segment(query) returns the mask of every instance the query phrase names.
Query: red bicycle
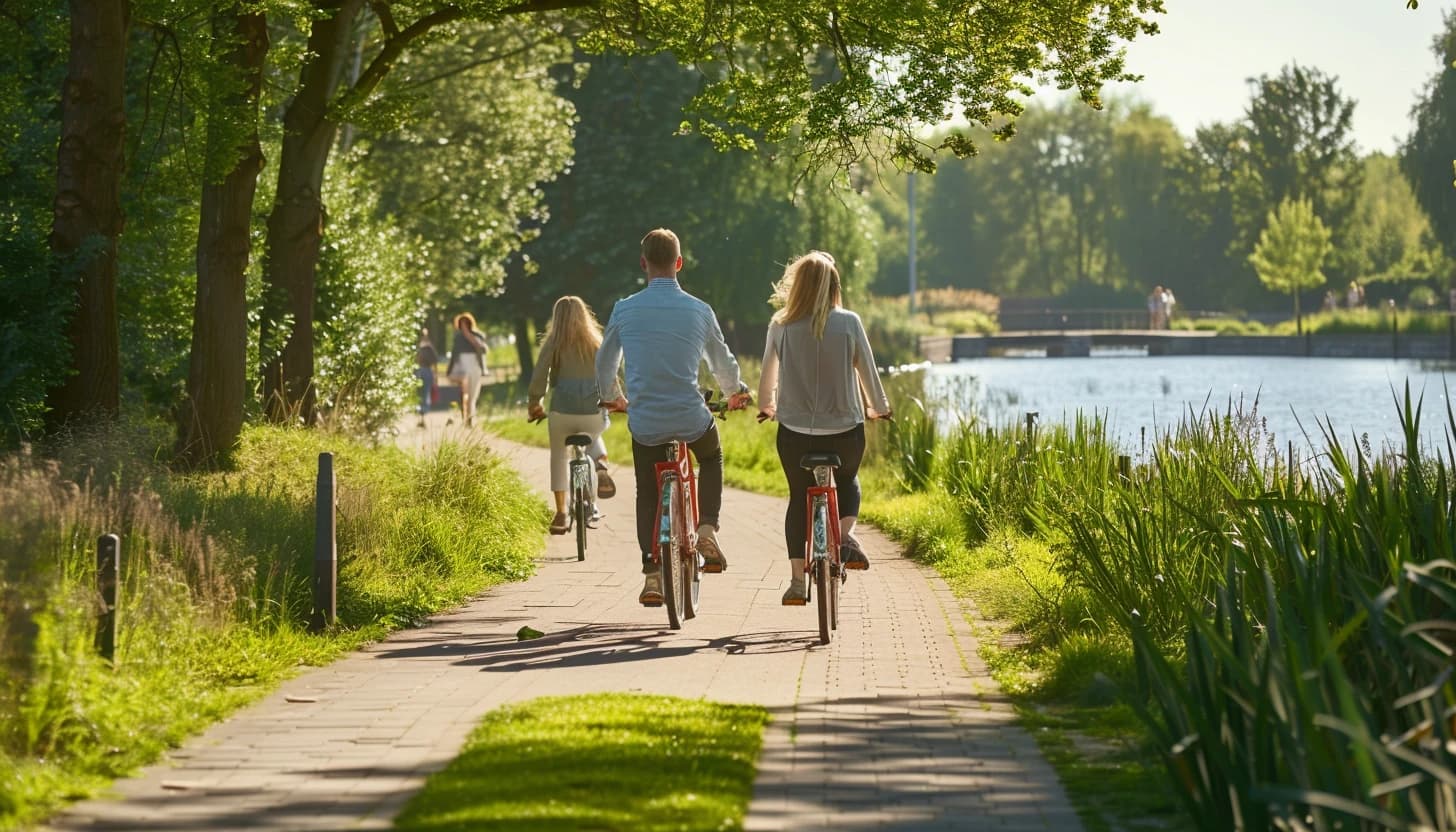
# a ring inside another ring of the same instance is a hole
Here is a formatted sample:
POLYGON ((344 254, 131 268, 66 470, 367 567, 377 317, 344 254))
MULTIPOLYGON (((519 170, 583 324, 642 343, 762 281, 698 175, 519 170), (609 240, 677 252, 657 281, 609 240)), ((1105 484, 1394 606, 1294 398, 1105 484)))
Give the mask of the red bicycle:
POLYGON ((837 625, 839 587, 847 578, 847 571, 842 567, 840 551, 840 529, 834 471, 841 463, 838 454, 812 451, 801 458, 800 467, 813 472, 815 484, 807 489, 808 548, 805 574, 809 577, 808 594, 817 598, 820 643, 828 644, 837 625))
MULTIPOLYGON (((697 532, 699 516, 696 471, 687 443, 680 440, 669 444, 666 461, 653 464, 659 494, 654 526, 656 530, 651 557, 659 569, 663 600, 671 629, 680 629, 684 621, 694 618, 699 607, 704 560, 697 551, 697 532)), ((703 393, 709 410, 722 420, 731 407, 728 401, 713 402, 711 390, 703 393)))
POLYGON ((654 464, 659 498, 654 526, 657 530, 653 545, 652 558, 659 568, 663 600, 671 629, 680 629, 683 622, 694 617, 699 606, 703 563, 696 549, 696 531, 698 523, 697 485, 694 464, 686 442, 676 441, 669 446, 667 461, 654 464))

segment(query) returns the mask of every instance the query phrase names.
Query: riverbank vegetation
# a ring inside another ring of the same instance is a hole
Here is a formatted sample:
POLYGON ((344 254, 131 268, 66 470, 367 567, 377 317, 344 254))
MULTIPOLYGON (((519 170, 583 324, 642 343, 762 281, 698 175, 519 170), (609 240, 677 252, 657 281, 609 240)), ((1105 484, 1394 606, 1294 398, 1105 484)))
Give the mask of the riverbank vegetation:
MULTIPOLYGON (((1118 816, 1108 786, 1137 776, 1140 746, 1157 754, 1186 810, 1182 823, 1209 831, 1236 828, 1441 828, 1448 826, 1456 779, 1446 742, 1453 696, 1446 622, 1456 595, 1451 549, 1456 523, 1451 452, 1421 446, 1422 405, 1408 394, 1399 402, 1405 441, 1387 449, 1341 439, 1329 427, 1304 447, 1274 447, 1253 409, 1193 412, 1139 455, 1117 447, 1097 417, 1041 428, 985 426, 974 421, 892 432, 888 460, 911 493, 869 505, 864 515, 937 568, 1006 629, 988 634, 990 663, 1023 712, 1063 771, 1091 828, 1109 828, 1097 815, 1118 816), (1079 791, 1075 780, 1088 766, 1103 772, 1079 791)), ((1453 413, 1434 413, 1454 428, 1453 413)))
POLYGON ((322 665, 343 652, 457 603, 495 583, 525 577, 541 547, 547 512, 506 465, 480 448, 448 443, 422 457, 318 431, 257 427, 243 432, 235 471, 178 475, 154 463, 168 437, 153 426, 128 425, 75 432, 53 445, 0 456, 0 547, 6 552, 0 584, 0 829, 27 824, 68 800, 93 793, 113 777, 133 770, 306 665, 322 665), (321 634, 309 633, 316 463, 320 451, 333 452, 338 486, 338 623, 321 634), (96 540, 103 533, 121 536, 121 580, 114 664, 101 658, 93 644, 98 618, 96 540))

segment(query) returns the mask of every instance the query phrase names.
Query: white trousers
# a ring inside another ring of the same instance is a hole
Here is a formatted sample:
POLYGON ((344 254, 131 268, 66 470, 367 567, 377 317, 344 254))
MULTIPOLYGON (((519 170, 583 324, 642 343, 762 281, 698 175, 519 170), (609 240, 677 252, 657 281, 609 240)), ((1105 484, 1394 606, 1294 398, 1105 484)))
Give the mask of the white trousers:
MULTIPOLYGON (((551 487, 552 491, 568 491, 570 484, 568 468, 569 450, 564 441, 567 436, 574 434, 585 434, 592 437, 593 443, 587 448, 588 454, 593 460, 599 460, 607 455, 601 435, 610 423, 603 413, 589 414, 566 414, 552 411, 548 415, 551 487)), ((591 468, 591 494, 594 501, 596 492, 596 473, 594 464, 591 468)))

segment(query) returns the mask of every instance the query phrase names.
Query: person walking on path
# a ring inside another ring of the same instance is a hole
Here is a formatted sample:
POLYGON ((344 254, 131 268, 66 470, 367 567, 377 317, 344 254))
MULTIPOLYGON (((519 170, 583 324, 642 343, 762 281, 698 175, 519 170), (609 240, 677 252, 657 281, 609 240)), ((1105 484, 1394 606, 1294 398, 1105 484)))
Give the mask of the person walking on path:
POLYGON ((431 398, 436 385, 436 366, 438 362, 438 354, 430 337, 428 328, 421 328, 416 353, 417 368, 414 375, 421 380, 418 411, 419 417, 418 426, 425 427, 425 418, 431 403, 431 398))
POLYGON ((782 598, 784 606, 806 604, 807 489, 814 484, 813 473, 800 468, 799 459, 812 451, 837 453, 841 463, 836 473, 842 562, 847 569, 867 569, 870 563, 854 533, 861 495, 857 472, 865 451, 865 419, 890 418, 891 408, 876 369, 873 353, 860 318, 842 306, 840 277, 833 257, 825 252, 813 251, 793 261, 776 285, 773 300, 778 306, 767 333, 759 391, 759 421, 778 419, 777 448, 790 495, 783 528, 792 580, 782 598), (860 390, 866 391, 871 409, 866 412, 860 390))
MULTIPOLYGON (((606 466, 606 451, 600 437, 609 423, 599 402, 595 372, 596 354, 602 342, 602 329, 589 307, 579 296, 564 296, 557 300, 533 370, 528 390, 528 416, 533 421, 548 418, 551 487, 556 509, 550 528, 551 534, 564 534, 570 529, 566 509, 566 490, 569 482, 565 438, 572 434, 586 434, 594 440, 588 452, 595 459, 594 490, 599 498, 615 496, 615 485, 606 466), (551 392, 549 415, 543 404, 549 385, 551 392)), ((606 398, 617 399, 620 393, 614 388, 606 398)), ((594 501, 592 509, 594 519, 600 514, 594 501)))
POLYGON ((462 417, 467 428, 473 424, 475 404, 485 370, 485 357, 488 351, 484 336, 477 330, 475 318, 468 312, 463 312, 454 319, 455 333, 446 377, 459 385, 462 417))
POLYGON ((645 581, 639 600, 644 606, 662 604, 660 577, 651 560, 657 502, 654 464, 666 460, 670 443, 685 441, 698 463, 699 524, 696 543, 706 572, 722 572, 728 563, 717 541, 723 482, 723 456, 718 431, 698 386, 699 366, 704 357, 721 390, 729 394, 728 407, 741 409, 751 398, 711 306, 682 290, 677 276, 683 264, 679 239, 672 231, 659 227, 642 239, 640 264, 649 281, 644 289, 617 302, 610 316, 596 360, 596 384, 609 410, 627 413, 636 482, 636 525, 645 581), (609 397, 625 358, 625 396, 609 397))

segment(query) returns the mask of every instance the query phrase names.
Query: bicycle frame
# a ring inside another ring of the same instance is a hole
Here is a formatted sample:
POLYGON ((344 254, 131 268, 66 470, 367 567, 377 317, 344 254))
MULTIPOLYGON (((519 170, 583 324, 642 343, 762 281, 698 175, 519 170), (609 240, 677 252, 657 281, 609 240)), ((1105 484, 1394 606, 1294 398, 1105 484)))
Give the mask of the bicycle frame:
POLYGON ((839 541, 837 494, 837 489, 833 481, 832 470, 827 466, 817 466, 814 470, 816 484, 807 490, 807 528, 811 531, 806 542, 809 549, 808 555, 811 560, 827 557, 832 557, 837 560, 839 541), (815 512, 818 498, 824 498, 826 511, 823 525, 816 523, 815 512))
MULTIPOLYGON (((669 448, 667 461, 654 464, 658 495, 654 527, 658 531, 654 538, 652 553, 653 562, 660 564, 664 546, 671 552, 671 530, 663 528, 663 519, 666 513, 667 481, 671 478, 685 485, 679 492, 686 504, 682 506, 684 515, 692 521, 687 525, 690 535, 698 526, 698 510, 697 485, 692 457, 685 442, 675 441, 669 448)), ((684 546, 690 545, 691 541, 681 541, 684 546)))
POLYGON ((807 489, 808 533, 806 543, 805 575, 809 579, 806 600, 817 593, 820 643, 829 644, 838 619, 838 597, 840 585, 847 576, 840 562, 840 527, 833 467, 825 463, 813 466, 815 484, 807 489))

